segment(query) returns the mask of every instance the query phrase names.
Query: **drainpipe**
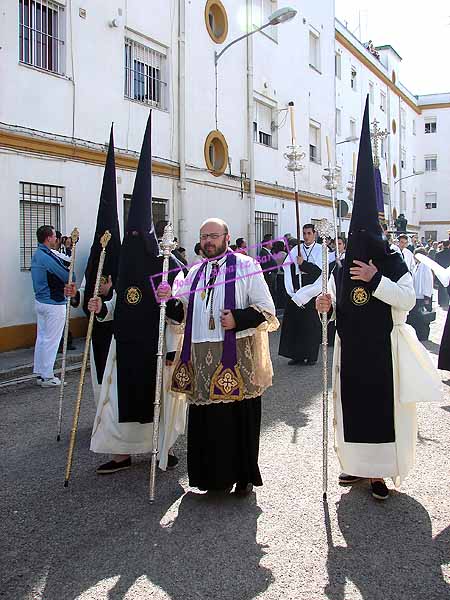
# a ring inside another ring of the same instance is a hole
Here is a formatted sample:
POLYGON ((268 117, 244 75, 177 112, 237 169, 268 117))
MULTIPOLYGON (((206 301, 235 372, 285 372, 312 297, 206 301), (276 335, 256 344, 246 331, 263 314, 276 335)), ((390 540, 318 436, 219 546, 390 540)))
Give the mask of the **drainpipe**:
POLYGON ((186 228, 184 214, 186 194, 186 108, 185 61, 185 0, 179 0, 179 20, 178 43, 178 142, 179 174, 177 211, 178 229, 178 238, 181 244, 187 243, 183 238, 186 228))
MULTIPOLYGON (((253 36, 249 36, 246 41, 247 45, 247 145, 249 172, 249 194, 248 192, 249 206, 248 243, 253 254, 257 256, 256 245, 255 216, 255 177, 253 131, 253 91, 254 87, 253 78, 253 36)), ((247 31, 249 32, 253 26, 252 11, 252 0, 246 0, 247 31)))

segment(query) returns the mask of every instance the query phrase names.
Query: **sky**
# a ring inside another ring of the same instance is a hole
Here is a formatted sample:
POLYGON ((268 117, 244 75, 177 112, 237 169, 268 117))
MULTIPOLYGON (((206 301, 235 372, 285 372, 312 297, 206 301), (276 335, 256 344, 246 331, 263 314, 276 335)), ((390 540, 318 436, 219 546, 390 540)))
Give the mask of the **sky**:
POLYGON ((450 0, 429 0, 425 2, 398 0, 335 0, 336 16, 362 42, 372 39, 374 46, 391 45, 403 59, 398 72, 398 80, 415 95, 436 93, 450 92, 450 0))

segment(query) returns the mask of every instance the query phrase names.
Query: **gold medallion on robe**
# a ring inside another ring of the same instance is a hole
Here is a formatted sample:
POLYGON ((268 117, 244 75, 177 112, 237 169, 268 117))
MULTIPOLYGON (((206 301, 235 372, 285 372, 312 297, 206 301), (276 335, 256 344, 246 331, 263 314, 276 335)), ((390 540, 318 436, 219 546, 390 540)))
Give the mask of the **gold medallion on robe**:
POLYGON ((362 306, 368 303, 370 299, 370 293, 363 287, 354 287, 351 293, 351 300, 354 305, 358 306, 362 306))
POLYGON ((128 304, 132 306, 139 304, 142 299, 142 293, 140 289, 134 286, 128 287, 125 293, 125 299, 127 303, 128 304))

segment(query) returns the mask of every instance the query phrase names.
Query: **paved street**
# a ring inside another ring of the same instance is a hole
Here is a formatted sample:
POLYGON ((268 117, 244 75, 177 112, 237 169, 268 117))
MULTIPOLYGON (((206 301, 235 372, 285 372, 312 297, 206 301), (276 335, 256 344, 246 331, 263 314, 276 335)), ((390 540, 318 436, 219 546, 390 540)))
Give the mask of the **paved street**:
MULTIPOLYGON (((86 382, 72 481, 68 490, 63 488, 65 459, 78 373, 69 373, 62 442, 56 443, 58 391, 40 389, 29 383, 0 390, 0 434, 2 442, 2 531, 0 551, 1 571, 0 596, 10 600, 147 600, 248 600, 252 599, 335 600, 443 600, 450 597, 450 502, 449 498, 450 428, 450 381, 445 384, 442 404, 418 406, 419 434, 416 469, 386 503, 377 503, 369 496, 366 482, 344 490, 337 485, 338 466, 330 444, 330 483, 328 505, 323 505, 321 486, 321 367, 290 367, 276 356, 278 333, 272 339, 275 375, 274 387, 265 395, 260 464, 265 485, 247 499, 229 497, 218 499, 196 493, 187 487, 185 437, 178 441, 179 470, 158 474, 158 501, 153 506, 148 503, 148 458, 138 458, 132 470, 101 478, 95 475, 95 466, 103 459, 89 452, 88 447, 94 409, 89 377, 86 382)), ((440 314, 428 347, 436 359, 444 313, 440 314)))

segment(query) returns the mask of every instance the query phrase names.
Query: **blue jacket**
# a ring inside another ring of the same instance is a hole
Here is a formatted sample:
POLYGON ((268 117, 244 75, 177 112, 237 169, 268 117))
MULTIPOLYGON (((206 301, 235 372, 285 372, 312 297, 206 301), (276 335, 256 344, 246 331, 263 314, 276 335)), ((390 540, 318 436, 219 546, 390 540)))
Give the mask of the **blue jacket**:
POLYGON ((58 305, 65 304, 67 300, 64 295, 64 285, 68 283, 69 275, 69 270, 57 256, 44 244, 38 243, 38 247, 32 258, 31 267, 31 271, 34 290, 36 301, 46 304, 58 305))

